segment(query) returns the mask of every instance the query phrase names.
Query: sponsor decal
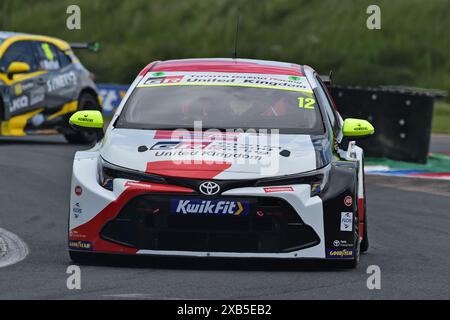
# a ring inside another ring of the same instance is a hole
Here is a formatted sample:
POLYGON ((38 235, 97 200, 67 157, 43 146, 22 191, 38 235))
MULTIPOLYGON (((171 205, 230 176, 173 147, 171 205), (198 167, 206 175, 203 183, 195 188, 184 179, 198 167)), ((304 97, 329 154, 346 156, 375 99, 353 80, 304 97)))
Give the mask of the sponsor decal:
POLYGON ((154 72, 152 75, 155 77, 162 76, 166 74, 163 72, 154 72))
POLYGON ((76 195, 79 196, 81 196, 83 191, 81 186, 76 186, 74 190, 76 195))
POLYGON ((16 96, 18 96, 22 94, 23 93, 23 89, 21 84, 19 83, 20 84, 16 84, 14 87, 14 91, 16 96))
POLYGON ((346 196, 344 199, 344 204, 349 207, 353 204, 353 200, 351 196, 346 196))
POLYGON ((28 81, 30 82, 26 82, 22 83, 22 90, 25 91, 26 91, 34 87, 34 85, 33 81, 28 81))
POLYGON ((14 93, 17 97, 18 96, 22 95, 24 91, 26 91, 30 89, 34 86, 34 83, 31 81, 27 82, 25 82, 16 84, 14 87, 14 93))
POLYGON ((72 211, 73 213, 75 218, 77 219, 82 213, 82 209, 79 203, 78 202, 73 206, 72 211))
POLYGON ((333 246, 337 248, 346 247, 353 247, 353 244, 348 242, 347 240, 334 240, 333 242, 333 246))
POLYGON ((154 139, 166 139, 187 140, 194 140, 211 141, 215 140, 224 141, 237 141, 239 133, 235 132, 217 132, 189 131, 157 130, 155 134, 154 139))
POLYGON ((294 80, 288 76, 284 75, 250 74, 241 73, 201 72, 184 73, 176 72, 168 72, 163 76, 154 76, 154 74, 150 74, 146 76, 138 87, 147 87, 169 85, 185 85, 187 86, 202 85, 238 86, 260 88, 282 89, 287 90, 305 92, 312 92, 310 87, 305 77, 298 77, 294 80))
POLYGON ((125 187, 130 187, 143 188, 147 188, 151 189, 152 187, 152 185, 150 183, 142 182, 127 181, 125 184, 125 187))
POLYGON ((175 157, 186 158, 190 159, 195 157, 221 159, 219 160, 234 159, 253 160, 260 161, 269 157, 275 152, 278 152, 280 148, 275 146, 250 144, 222 141, 162 141, 153 145, 149 150, 154 151, 154 157, 166 157, 170 158, 175 157))
POLYGON ((82 234, 75 230, 71 230, 69 233, 69 238, 70 236, 71 240, 76 239, 83 239, 87 238, 87 235, 86 234, 82 234))
POLYGON ((36 89, 31 91, 30 94, 30 105, 34 105, 44 101, 45 97, 45 89, 43 88, 38 88, 36 89))
POLYGON ((71 249, 82 250, 91 251, 93 250, 93 246, 91 242, 78 240, 69 240, 69 248, 71 249))
POLYGON ((283 187, 269 187, 263 188, 266 193, 279 192, 292 192, 294 191, 293 187, 289 186, 285 186, 283 187))
POLYGON ((164 84, 176 83, 180 83, 183 78, 183 75, 180 75, 176 76, 168 76, 156 77, 152 77, 146 80, 144 84, 146 85, 164 84))
POLYGON ((91 118, 89 118, 88 114, 84 114, 84 115, 77 118, 78 121, 84 122, 88 122, 92 123, 95 121, 91 118))
POLYGON ((216 159, 216 161, 225 161, 229 159, 237 159, 250 160, 261 161, 268 156, 264 157, 260 155, 242 153, 230 152, 204 151, 200 152, 195 150, 191 151, 186 151, 181 150, 177 151, 158 151, 155 153, 155 157, 170 158, 185 158, 189 159, 201 157, 199 158, 209 158, 216 159))
POLYGON ((249 214, 250 208, 249 203, 244 201, 222 200, 210 200, 192 199, 194 200, 186 199, 172 199, 170 202, 170 209, 171 213, 176 214, 190 214, 209 215, 224 216, 228 215, 239 216, 245 216, 249 214))
POLYGON ((56 60, 52 61, 46 60, 44 60, 40 62, 41 69, 48 70, 56 70, 60 68, 60 65, 58 61, 56 60))
POLYGON ((190 149, 188 150, 197 149, 203 149, 207 147, 211 142, 205 141, 206 142, 186 141, 160 141, 162 142, 158 142, 152 146, 149 150, 162 150, 183 149, 190 149))
POLYGON ((76 74, 72 71, 67 73, 66 73, 55 77, 47 81, 47 86, 48 92, 52 92, 61 89, 71 86, 75 86, 77 83, 77 79, 76 74))
POLYGON ((330 258, 353 258, 354 254, 353 250, 345 249, 327 249, 327 257, 330 258))
POLYGON ((202 182, 204 183, 200 184, 199 189, 200 192, 206 195, 214 195, 220 192, 220 187, 217 183, 208 181, 209 182, 202 182))
POLYGON ((347 231, 349 232, 353 231, 353 212, 341 212, 341 218, 340 227, 340 231, 347 231))
POLYGON ((10 111, 11 112, 15 112, 29 106, 29 97, 24 95, 12 100, 10 111))

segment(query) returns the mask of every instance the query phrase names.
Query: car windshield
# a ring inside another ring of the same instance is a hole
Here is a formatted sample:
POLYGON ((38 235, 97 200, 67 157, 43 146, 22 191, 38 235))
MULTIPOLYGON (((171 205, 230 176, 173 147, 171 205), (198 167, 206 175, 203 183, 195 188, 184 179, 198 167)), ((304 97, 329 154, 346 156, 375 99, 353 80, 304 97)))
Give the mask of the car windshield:
POLYGON ((319 108, 312 92, 306 92, 265 88, 230 86, 171 86, 149 87, 137 87, 127 102, 116 124, 117 128, 152 129, 174 129, 181 128, 190 129, 194 128, 194 121, 202 121, 201 125, 203 129, 214 129, 225 130, 230 129, 255 130, 268 129, 266 130, 279 129, 283 133, 322 134, 324 130, 319 108))

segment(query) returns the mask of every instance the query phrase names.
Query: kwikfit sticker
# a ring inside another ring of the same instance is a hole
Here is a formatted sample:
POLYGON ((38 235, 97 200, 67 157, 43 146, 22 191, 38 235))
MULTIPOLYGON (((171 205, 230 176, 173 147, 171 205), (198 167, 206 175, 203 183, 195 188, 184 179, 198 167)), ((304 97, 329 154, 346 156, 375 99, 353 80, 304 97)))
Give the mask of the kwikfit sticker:
POLYGON ((201 200, 197 199, 193 200, 185 199, 172 199, 170 205, 171 213, 176 214, 190 214, 213 215, 226 215, 243 216, 248 215, 249 211, 249 206, 248 202, 241 201, 225 200, 201 200))

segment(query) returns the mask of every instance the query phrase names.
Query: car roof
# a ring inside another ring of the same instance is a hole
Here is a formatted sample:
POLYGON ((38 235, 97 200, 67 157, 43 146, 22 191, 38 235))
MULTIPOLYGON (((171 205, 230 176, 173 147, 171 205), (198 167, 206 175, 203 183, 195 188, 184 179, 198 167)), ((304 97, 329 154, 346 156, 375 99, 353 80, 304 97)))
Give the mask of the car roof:
POLYGON ((14 32, 0 31, 0 39, 5 40, 14 36, 23 35, 24 35, 26 34, 14 32))
POLYGON ((281 75, 303 76, 302 68, 300 65, 292 63, 263 60, 245 59, 215 58, 198 58, 196 59, 186 59, 162 61, 152 63, 142 70, 141 75, 145 75, 148 71, 157 72, 168 72, 172 71, 183 72, 219 72, 242 73, 249 73, 281 75))
POLYGON ((10 39, 14 42, 14 38, 18 39, 19 40, 26 40, 45 41, 51 43, 55 45, 60 49, 62 50, 66 50, 70 49, 70 45, 65 41, 53 37, 40 35, 36 35, 16 32, 0 31, 0 40, 4 41, 10 39))

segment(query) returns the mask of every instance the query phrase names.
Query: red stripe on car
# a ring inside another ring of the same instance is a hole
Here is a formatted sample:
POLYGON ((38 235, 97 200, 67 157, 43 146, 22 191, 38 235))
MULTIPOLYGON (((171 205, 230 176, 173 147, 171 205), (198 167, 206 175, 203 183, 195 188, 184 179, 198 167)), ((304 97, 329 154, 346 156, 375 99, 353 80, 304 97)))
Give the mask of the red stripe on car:
POLYGON ((100 238, 100 232, 106 222, 116 217, 122 208, 133 198, 139 195, 151 192, 162 192, 166 193, 170 192, 179 193, 190 193, 195 192, 191 189, 177 186, 155 184, 140 182, 135 182, 127 185, 125 191, 114 201, 108 205, 92 219, 86 223, 77 227, 70 231, 69 239, 75 241, 80 240, 92 242, 94 252, 109 252, 129 254, 135 254, 138 250, 137 248, 133 248, 107 241, 100 238))
POLYGON ((176 60, 161 62, 152 69, 153 72, 201 72, 218 72, 241 73, 250 73, 269 74, 284 75, 303 76, 299 65, 294 65, 278 66, 271 65, 262 61, 258 63, 254 62, 234 60, 207 60, 209 59, 199 60, 194 59, 192 60, 186 59, 188 60, 176 60))
POLYGON ((359 220, 360 234, 360 238, 362 241, 362 236, 364 233, 364 214, 365 216, 364 207, 364 198, 358 198, 358 202, 359 220))

